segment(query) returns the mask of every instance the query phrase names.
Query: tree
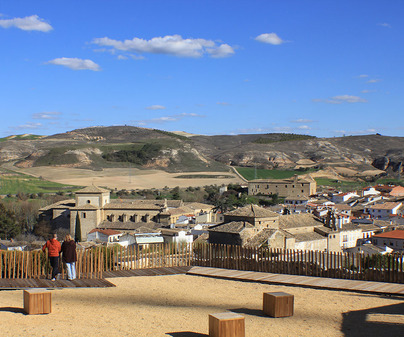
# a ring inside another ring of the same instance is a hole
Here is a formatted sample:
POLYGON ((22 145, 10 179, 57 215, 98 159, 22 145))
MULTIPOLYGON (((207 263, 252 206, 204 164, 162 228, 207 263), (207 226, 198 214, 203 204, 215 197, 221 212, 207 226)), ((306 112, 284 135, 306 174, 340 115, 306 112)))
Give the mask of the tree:
POLYGON ((0 238, 4 239, 8 239, 13 238, 19 234, 21 230, 16 220, 15 214, 11 211, 6 209, 2 203, 0 203, 0 238))
POLYGON ((81 223, 78 211, 76 216, 75 231, 75 240, 76 242, 80 242, 82 238, 81 229, 81 223))

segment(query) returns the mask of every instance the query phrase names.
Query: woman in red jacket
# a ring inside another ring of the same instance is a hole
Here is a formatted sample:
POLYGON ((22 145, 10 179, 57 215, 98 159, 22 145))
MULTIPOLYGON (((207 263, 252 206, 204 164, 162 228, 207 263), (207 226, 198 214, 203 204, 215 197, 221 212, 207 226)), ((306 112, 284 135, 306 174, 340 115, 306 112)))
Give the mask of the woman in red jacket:
POLYGON ((62 261, 65 263, 67 272, 67 279, 72 280, 76 279, 76 274, 75 263, 77 260, 76 248, 76 244, 70 235, 71 234, 67 234, 63 243, 61 247, 62 251, 62 261))
POLYGON ((61 245, 59 241, 57 239, 57 234, 53 233, 51 240, 50 238, 43 247, 42 249, 44 252, 47 248, 48 250, 48 254, 50 261, 50 262, 52 269, 52 281, 55 281, 57 276, 59 273, 59 255, 61 251, 61 245))

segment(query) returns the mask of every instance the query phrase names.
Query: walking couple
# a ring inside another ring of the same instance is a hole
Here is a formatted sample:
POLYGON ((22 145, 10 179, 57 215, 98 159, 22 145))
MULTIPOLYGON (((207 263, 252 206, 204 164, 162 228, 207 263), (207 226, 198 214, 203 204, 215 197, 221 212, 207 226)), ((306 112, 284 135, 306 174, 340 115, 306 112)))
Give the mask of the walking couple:
POLYGON ((70 235, 71 234, 67 234, 64 241, 62 245, 60 243, 57 239, 57 234, 53 234, 51 239, 49 239, 43 247, 43 251, 48 250, 48 254, 50 262, 52 269, 52 276, 51 280, 55 282, 59 272, 59 256, 62 252, 62 260, 66 267, 67 275, 68 280, 72 280, 76 279, 76 273, 75 264, 77 260, 76 249, 76 244, 70 235))

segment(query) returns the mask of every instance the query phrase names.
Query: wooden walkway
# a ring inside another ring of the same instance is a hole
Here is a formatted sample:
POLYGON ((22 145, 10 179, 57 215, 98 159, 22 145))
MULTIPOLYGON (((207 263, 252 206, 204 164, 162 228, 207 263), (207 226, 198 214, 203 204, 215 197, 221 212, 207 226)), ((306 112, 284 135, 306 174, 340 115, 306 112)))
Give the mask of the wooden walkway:
POLYGON ((129 270, 107 271, 103 271, 103 277, 108 278, 121 277, 144 276, 155 276, 166 275, 185 274, 193 267, 187 266, 185 267, 169 267, 153 268, 141 269, 129 270))
POLYGON ((276 284, 295 286, 308 287, 320 289, 325 289, 347 291, 368 293, 377 294, 383 294, 399 296, 404 296, 404 284, 382 282, 351 280, 327 278, 270 273, 246 271, 206 267, 192 267, 186 274, 235 280, 276 284))
POLYGON ((11 290, 33 288, 46 288, 50 289, 55 288, 82 288, 105 287, 115 287, 114 284, 104 279, 78 279, 70 281, 63 279, 52 281, 48 279, 0 279, 0 290, 11 290))

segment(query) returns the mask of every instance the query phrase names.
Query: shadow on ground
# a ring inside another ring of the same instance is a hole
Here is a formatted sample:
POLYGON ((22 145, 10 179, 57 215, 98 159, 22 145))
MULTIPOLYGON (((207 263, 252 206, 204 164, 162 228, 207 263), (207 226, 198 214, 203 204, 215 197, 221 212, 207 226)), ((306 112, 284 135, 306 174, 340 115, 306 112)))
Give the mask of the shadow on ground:
POLYGON ((236 308, 234 309, 228 309, 228 311, 240 314, 244 314, 254 316, 262 317, 266 317, 270 318, 263 312, 263 310, 256 309, 242 308, 236 308))
POLYGON ((366 336, 402 336, 404 331, 404 302, 387 306, 371 308, 369 309, 354 311, 343 313, 343 320, 341 328, 341 332, 347 337, 366 336))
POLYGON ((0 307, 0 312, 9 312, 21 314, 27 315, 26 314, 23 308, 13 307, 0 307))
POLYGON ((165 333, 168 335, 174 337, 205 337, 209 335, 205 334, 204 334, 187 331, 182 331, 184 332, 173 332, 165 333))

